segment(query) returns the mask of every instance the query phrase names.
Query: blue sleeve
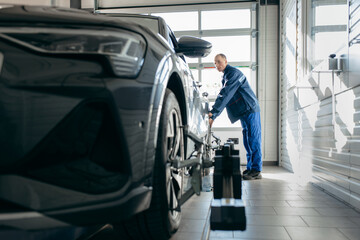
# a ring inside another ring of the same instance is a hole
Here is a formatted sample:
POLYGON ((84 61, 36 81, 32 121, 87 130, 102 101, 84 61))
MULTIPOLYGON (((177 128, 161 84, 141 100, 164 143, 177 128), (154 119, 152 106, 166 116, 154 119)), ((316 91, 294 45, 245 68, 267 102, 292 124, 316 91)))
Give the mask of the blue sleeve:
POLYGON ((231 71, 230 73, 225 76, 227 79, 225 86, 221 89, 215 101, 215 103, 212 107, 211 113, 213 114, 211 118, 214 119, 219 116, 240 86, 241 86, 245 79, 245 76, 239 71, 231 71))

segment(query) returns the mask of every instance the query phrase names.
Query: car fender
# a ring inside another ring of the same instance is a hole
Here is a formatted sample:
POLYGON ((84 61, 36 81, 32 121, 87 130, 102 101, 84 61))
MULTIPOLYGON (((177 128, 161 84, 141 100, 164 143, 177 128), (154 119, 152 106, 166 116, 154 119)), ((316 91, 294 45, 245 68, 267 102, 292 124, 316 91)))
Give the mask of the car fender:
POLYGON ((161 111, 166 88, 173 66, 173 62, 171 58, 171 54, 170 51, 167 51, 162 58, 159 63, 156 72, 149 105, 149 112, 147 122, 148 127, 147 129, 145 142, 148 143, 145 151, 145 155, 147 159, 145 166, 145 175, 148 175, 152 173, 155 157, 154 159, 157 140, 161 111))

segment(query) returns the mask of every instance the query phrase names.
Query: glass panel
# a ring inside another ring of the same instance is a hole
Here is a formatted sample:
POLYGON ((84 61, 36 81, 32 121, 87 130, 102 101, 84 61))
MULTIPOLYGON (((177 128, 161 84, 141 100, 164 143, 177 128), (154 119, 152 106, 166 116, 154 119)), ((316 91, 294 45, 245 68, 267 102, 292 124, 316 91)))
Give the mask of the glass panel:
POLYGON ((201 30, 218 29, 241 28, 250 28, 251 24, 251 14, 250 9, 242 9, 238 10, 225 10, 209 11, 205 11, 201 12, 202 21, 201 30))
POLYGON ((180 12, 160 13, 152 13, 152 15, 154 15, 162 17, 170 27, 173 31, 195 30, 198 30, 198 12, 192 11, 194 12, 180 12))
POLYGON ((215 98, 219 92, 222 86, 221 83, 223 73, 222 73, 218 71, 214 68, 207 68, 202 70, 202 90, 207 92, 209 93, 209 97, 211 97, 215 98))
MULTIPOLYGON (((230 121, 228 117, 226 109, 224 109, 222 113, 218 116, 214 122, 212 127, 216 128, 217 127, 241 127, 241 123, 242 122, 238 121, 233 124, 230 121)), ((214 104, 214 101, 210 101, 209 103, 210 109, 211 109, 214 104)))
MULTIPOLYGON (((199 70, 195 69, 191 69, 192 74, 194 78, 194 81, 197 82, 199 81, 199 70)), ((203 90, 203 88, 200 89, 203 90)))
MULTIPOLYGON (((315 35, 314 50, 314 60, 313 64, 314 66, 318 65, 321 61, 328 59, 329 55, 333 53, 337 53, 344 47, 346 46, 347 39, 347 35, 346 32, 323 32, 315 35)), ((337 55, 339 58, 338 53, 337 55)))
POLYGON ((343 4, 345 5, 331 5, 319 6, 315 8, 315 17, 316 15, 315 22, 315 26, 334 25, 346 25, 348 16, 347 9, 347 5, 343 4))
POLYGON ((347 7, 346 1, 323 0, 325 1, 312 0, 310 3, 312 8, 309 15, 310 23, 308 35, 308 61, 310 65, 310 70, 319 67, 324 70, 328 68, 327 61, 329 55, 335 53, 338 57, 343 54, 348 42, 346 30, 342 31, 338 29, 344 28, 345 30, 348 20, 347 7))
POLYGON ((198 63, 199 61, 199 59, 197 58, 190 58, 185 56, 186 62, 189 63, 198 63))
POLYGON ((226 55, 228 62, 235 61, 250 61, 251 57, 251 40, 250 36, 223 36, 219 37, 207 37, 202 39, 211 42, 213 47, 211 53, 207 57, 202 59, 202 62, 209 62, 213 63, 215 55, 219 53, 222 53, 226 55))
MULTIPOLYGON (((216 97, 220 90, 222 86, 221 87, 221 82, 223 75, 224 74, 218 71, 214 68, 207 68, 202 70, 202 90, 207 92, 209 93, 209 97, 216 98, 216 97)), ((245 75, 253 90, 254 90, 254 84, 252 84, 252 81, 251 76, 252 70, 249 68, 237 68, 245 75)))
MULTIPOLYGON (((246 77, 251 87, 255 94, 256 94, 255 91, 255 83, 252 82, 252 70, 249 68, 239 68, 240 72, 241 70, 242 72, 246 77)), ((235 65, 234 67, 236 67, 235 65)))

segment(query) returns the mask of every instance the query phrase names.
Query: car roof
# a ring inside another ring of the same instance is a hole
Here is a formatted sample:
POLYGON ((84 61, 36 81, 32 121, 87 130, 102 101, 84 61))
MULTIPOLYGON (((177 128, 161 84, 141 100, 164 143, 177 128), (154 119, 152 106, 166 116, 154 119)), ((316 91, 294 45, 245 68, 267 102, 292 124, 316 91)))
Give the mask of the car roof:
POLYGON ((148 15, 138 14, 118 13, 101 13, 101 15, 105 15, 111 17, 125 21, 129 21, 142 26, 148 28, 155 33, 159 33, 164 36, 166 36, 167 30, 167 25, 164 20, 164 19, 158 16, 148 15))

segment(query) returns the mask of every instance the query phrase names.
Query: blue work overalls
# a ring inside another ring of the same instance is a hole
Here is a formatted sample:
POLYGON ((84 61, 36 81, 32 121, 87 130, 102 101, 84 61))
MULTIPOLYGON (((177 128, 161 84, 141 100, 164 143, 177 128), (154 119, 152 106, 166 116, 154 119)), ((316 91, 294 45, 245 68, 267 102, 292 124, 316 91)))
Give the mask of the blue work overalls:
POLYGON ((261 133, 260 110, 258 101, 245 76, 241 71, 229 65, 227 65, 224 71, 224 75, 222 81, 223 86, 219 93, 211 111, 212 115, 212 119, 214 119, 221 114, 225 107, 227 111, 229 119, 233 123, 240 119, 243 130, 243 140, 244 146, 247 152, 247 170, 251 170, 262 171, 261 133))

